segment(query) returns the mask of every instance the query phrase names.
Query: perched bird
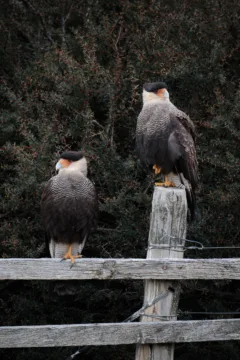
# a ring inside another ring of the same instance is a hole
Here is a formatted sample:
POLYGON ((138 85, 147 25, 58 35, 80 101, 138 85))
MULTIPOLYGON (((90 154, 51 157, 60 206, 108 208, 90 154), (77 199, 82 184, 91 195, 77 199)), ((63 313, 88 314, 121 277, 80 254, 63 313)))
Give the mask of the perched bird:
POLYGON ((155 183, 156 186, 174 187, 185 188, 190 212, 190 219, 194 219, 196 210, 196 200, 195 193, 198 182, 198 169, 195 145, 195 128, 193 123, 187 115, 172 104, 170 100, 166 84, 162 82, 146 83, 143 86, 143 107, 138 117, 136 132, 136 146, 138 155, 142 164, 154 170, 156 175, 160 173, 164 175, 165 179, 164 183, 155 183))
POLYGON ((81 253, 87 238, 91 230, 96 226, 98 209, 97 195, 94 184, 87 178, 87 162, 85 157, 82 152, 70 151, 66 151, 60 157, 60 159, 56 165, 57 175, 52 177, 47 183, 42 195, 41 202, 41 213, 49 244, 50 253, 52 258, 70 259, 73 265, 75 258, 82 257, 81 253))

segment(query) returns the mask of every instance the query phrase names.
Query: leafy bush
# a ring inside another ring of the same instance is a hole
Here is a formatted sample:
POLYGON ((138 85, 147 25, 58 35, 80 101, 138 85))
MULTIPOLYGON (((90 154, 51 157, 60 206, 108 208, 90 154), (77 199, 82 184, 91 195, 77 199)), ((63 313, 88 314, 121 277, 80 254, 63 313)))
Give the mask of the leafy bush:
MULTIPOLYGON (((153 177, 140 167, 136 158, 134 140, 137 115, 141 108, 142 84, 147 81, 163 80, 167 82, 172 101, 191 116, 196 125, 198 134, 197 149, 201 182, 198 194, 200 220, 189 227, 188 237, 200 241, 206 246, 237 246, 239 230, 239 121, 240 115, 239 102, 240 94, 238 81, 239 47, 239 35, 238 2, 199 1, 137 2, 119 0, 113 4, 107 1, 56 2, 21 0, 1 7, 0 57, 1 65, 0 95, 1 99, 1 203, 1 237, 0 250, 3 257, 36 257, 49 256, 39 213, 39 203, 44 183, 53 175, 54 165, 60 153, 66 149, 84 149, 89 162, 89 176, 95 183, 99 194, 100 214, 98 229, 90 238, 84 249, 84 255, 92 257, 145 257, 153 186, 153 177)), ((52 282, 2 282, 2 310, 1 321, 3 325, 17 325, 121 321, 141 306, 143 293, 142 282, 128 282, 93 281, 80 283, 72 296, 57 296, 52 282)), ((191 311, 237 311, 239 282, 210 282, 190 282, 184 285, 180 308, 191 311), (227 302, 230 293, 231 303, 227 302)), ((238 347, 236 343, 206 344, 200 348, 197 344, 186 345, 176 350, 180 359, 203 359, 237 359, 238 347)), ((2 358, 19 360, 31 357, 37 360, 63 358, 72 353, 72 349, 0 350, 2 358)), ((100 359, 113 357, 117 359, 133 359, 135 346, 118 348, 101 346, 84 355, 84 359, 100 359)), ((199 253, 187 252, 187 257, 238 257, 236 250, 221 250, 199 253)))

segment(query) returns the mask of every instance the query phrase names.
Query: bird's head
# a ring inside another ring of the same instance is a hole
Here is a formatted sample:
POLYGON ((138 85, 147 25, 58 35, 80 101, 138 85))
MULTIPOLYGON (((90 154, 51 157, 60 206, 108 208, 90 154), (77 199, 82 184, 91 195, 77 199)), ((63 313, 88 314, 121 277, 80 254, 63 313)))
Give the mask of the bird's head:
POLYGON ((162 100, 169 101, 169 94, 167 90, 167 86, 166 83, 162 82, 157 82, 153 83, 145 83, 143 86, 143 103, 145 103, 148 101, 153 100, 157 100, 161 99, 162 100))
POLYGON ((56 166, 56 170, 60 172, 63 170, 68 171, 78 171, 82 172, 86 177, 87 175, 87 162, 83 152, 79 151, 66 151, 61 154, 60 159, 57 163, 56 166))

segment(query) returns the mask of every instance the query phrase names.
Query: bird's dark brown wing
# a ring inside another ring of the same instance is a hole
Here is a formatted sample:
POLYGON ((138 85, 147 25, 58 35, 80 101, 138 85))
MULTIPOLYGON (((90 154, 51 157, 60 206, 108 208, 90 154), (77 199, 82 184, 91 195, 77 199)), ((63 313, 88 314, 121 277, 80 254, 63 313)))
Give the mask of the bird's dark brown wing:
POLYGON ((183 126, 186 130, 191 135, 194 142, 195 144, 196 138, 196 132, 194 123, 192 121, 188 115, 182 111, 177 108, 178 107, 173 106, 172 113, 178 120, 183 126))
POLYGON ((180 122, 179 123, 179 118, 172 114, 171 113, 172 132, 169 138, 169 146, 170 156, 174 162, 176 169, 178 173, 183 173, 184 177, 189 181, 193 189, 196 189, 198 182, 198 168, 195 144, 191 132, 187 130, 185 126, 180 122))

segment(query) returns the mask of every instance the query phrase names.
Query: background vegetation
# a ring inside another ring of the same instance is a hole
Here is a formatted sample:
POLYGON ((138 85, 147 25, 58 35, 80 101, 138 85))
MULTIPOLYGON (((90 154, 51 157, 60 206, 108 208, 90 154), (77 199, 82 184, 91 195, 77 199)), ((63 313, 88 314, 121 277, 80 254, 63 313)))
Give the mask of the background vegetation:
MULTIPOLYGON (((1 142, 0 163, 1 167, 0 190, 1 211, 0 250, 1 257, 40 257, 49 256, 39 213, 39 203, 44 184, 54 172, 54 165, 61 151, 84 149, 89 161, 90 177, 95 183, 98 191, 101 211, 98 228, 85 246, 84 255, 88 257, 145 257, 153 186, 152 176, 139 166, 134 149, 136 119, 142 105, 141 93, 143 82, 163 80, 168 83, 171 99, 180 108, 190 115, 196 125, 198 134, 197 149, 201 182, 198 194, 200 219, 189 228, 188 238, 199 240, 206 246, 239 246, 240 158, 240 90, 239 85, 240 41, 239 2, 211 0, 156 1, 61 0, 9 0, 0 2, 0 54, 1 142)), ((50 282, 1 281, 0 304, 1 310, 0 321, 1 325, 20 325, 107 322, 121 322, 141 306, 143 293, 142 282, 89 281, 69 284, 69 294, 61 296, 56 291, 56 286, 50 282)), ((238 281, 199 282, 184 283, 179 310, 194 311, 239 311, 240 286, 238 281)), ((176 358, 180 360, 238 359, 240 347, 237 342, 181 345, 176 347, 176 358)), ((76 349, 68 348, 38 349, 0 350, 1 359, 66 359, 76 349)), ((90 348, 77 358, 97 360, 114 358, 121 360, 134 359, 135 346, 117 347, 90 348)), ((220 249, 198 252, 186 252, 187 257, 238 257, 240 250, 220 249)), ((222 316, 189 314, 188 318, 217 318, 222 316)), ((179 318, 187 319, 183 313, 179 318)))

